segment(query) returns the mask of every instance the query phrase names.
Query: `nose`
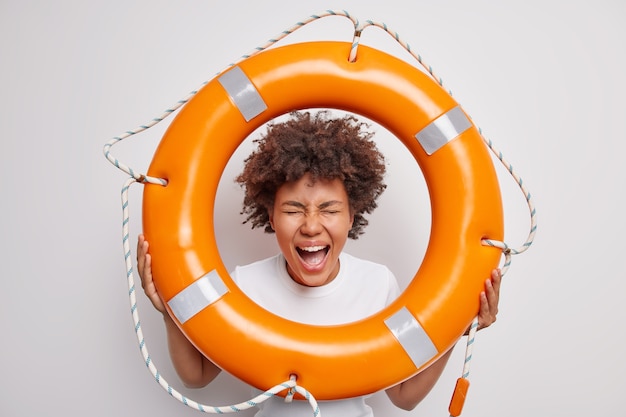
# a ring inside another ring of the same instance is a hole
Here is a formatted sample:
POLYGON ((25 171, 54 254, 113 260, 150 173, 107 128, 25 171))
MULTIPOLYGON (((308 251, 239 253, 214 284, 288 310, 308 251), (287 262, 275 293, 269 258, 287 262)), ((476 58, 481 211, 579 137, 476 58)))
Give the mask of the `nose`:
POLYGON ((314 236, 320 233, 323 229, 323 227, 319 217, 317 214, 310 213, 303 217, 303 222, 300 228, 300 232, 304 235, 309 236, 314 236))

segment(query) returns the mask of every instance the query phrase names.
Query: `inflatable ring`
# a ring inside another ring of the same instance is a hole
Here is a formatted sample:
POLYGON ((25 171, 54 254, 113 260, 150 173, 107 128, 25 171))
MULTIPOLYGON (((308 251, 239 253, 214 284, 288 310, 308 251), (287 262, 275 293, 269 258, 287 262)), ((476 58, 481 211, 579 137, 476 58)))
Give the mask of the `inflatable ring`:
POLYGON ((500 190, 491 157, 480 135, 459 105, 428 75, 398 58, 362 45, 355 62, 349 62, 350 43, 338 42, 310 42, 269 49, 245 60, 211 80, 183 107, 161 140, 147 174, 168 180, 167 186, 145 184, 143 207, 144 232, 150 243, 155 283, 172 317, 189 340, 214 363, 254 387, 265 390, 296 375, 298 384, 320 400, 346 398, 372 393, 394 385, 422 371, 453 346, 479 311, 479 295, 491 270, 499 264, 501 249, 482 245, 482 238, 503 239, 503 217, 500 190), (429 190, 432 211, 431 234, 424 259, 411 283, 393 303, 374 315, 359 321, 338 326, 316 326, 293 322, 268 312, 249 299, 235 284, 219 256, 213 225, 215 197, 221 175, 234 151, 257 127, 289 111, 314 108, 332 108, 359 114, 382 125, 403 142, 419 164, 429 190))

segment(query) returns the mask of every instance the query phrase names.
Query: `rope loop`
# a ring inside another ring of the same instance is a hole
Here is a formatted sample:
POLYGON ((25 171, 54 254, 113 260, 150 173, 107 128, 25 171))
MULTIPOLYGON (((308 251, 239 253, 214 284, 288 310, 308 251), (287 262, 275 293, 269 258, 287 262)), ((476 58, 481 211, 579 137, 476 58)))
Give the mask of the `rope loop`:
MULTIPOLYGON (((137 304, 129 236, 129 217, 128 195, 129 187, 134 183, 167 185, 167 180, 137 172, 114 157, 111 152, 111 148, 123 140, 149 129, 164 120, 188 102, 208 81, 204 81, 198 89, 192 91, 154 118, 132 130, 128 130, 113 138, 103 146, 104 156, 116 167, 130 176, 122 188, 123 228, 123 244, 132 316, 135 324, 135 330, 140 349, 146 365, 159 385, 173 397, 190 407, 203 412, 219 414, 236 412, 251 408, 287 389, 285 401, 290 403, 297 392, 311 404, 314 417, 320 417, 321 413, 316 400, 305 388, 298 386, 294 374, 288 380, 273 387, 267 391, 252 399, 239 404, 220 407, 200 404, 184 396, 171 386, 158 371, 149 354, 142 332, 137 304)), ((249 53, 244 55, 236 62, 229 65, 214 76, 217 76, 242 61, 263 51, 297 30, 314 21, 329 16, 342 16, 351 20, 354 26, 354 35, 348 60, 353 63, 356 59, 361 37, 363 30, 370 26, 379 27, 395 39, 433 78, 443 88, 443 80, 435 74, 431 66, 426 64, 420 55, 412 51, 410 45, 402 40, 398 33, 391 30, 386 24, 369 20, 362 24, 345 10, 327 10, 319 15, 312 15, 280 33, 249 53)), ((533 242, 536 231, 536 213, 531 196, 521 179, 490 140, 486 139, 479 128, 481 136, 489 148, 500 161, 515 180, 525 197, 530 213, 530 230, 526 240, 519 248, 512 248, 504 242, 490 239, 482 240, 484 245, 500 248, 505 258, 502 270, 503 276, 511 264, 511 257, 527 250, 533 242)), ((475 335, 478 327, 478 316, 472 322, 468 336, 463 373, 463 378, 468 377, 475 335)))
POLYGON ((130 240, 129 190, 131 185, 140 181, 132 176, 125 183, 122 189, 123 229, 123 244, 125 256, 129 300, 138 344, 146 366, 152 374, 158 384, 173 397, 189 407, 207 413, 220 414, 237 412, 254 407, 283 391, 288 390, 285 400, 290 402, 296 393, 302 395, 311 405, 314 417, 320 417, 321 413, 317 402, 313 395, 304 388, 297 385, 295 376, 290 377, 288 381, 278 384, 266 391, 251 399, 238 404, 226 406, 216 406, 201 404, 186 397, 169 384, 165 378, 160 374, 150 355, 142 330, 136 296, 136 288, 132 262, 130 240))
MULTIPOLYGON (((531 195, 525 187, 521 178, 514 170, 511 164, 504 159, 502 152, 496 149, 492 141, 484 137, 481 127, 477 127, 483 140, 492 152, 505 167, 517 183, 525 197, 530 213, 530 230, 526 240, 519 248, 511 248, 504 242, 488 239, 482 240, 484 245, 501 248, 506 259, 501 270, 503 275, 507 272, 511 259, 511 255, 515 255, 523 253, 532 245, 537 227, 536 212, 531 195)), ((359 24, 357 19, 355 22, 355 33, 349 58, 350 62, 355 62, 362 31, 371 26, 382 29, 404 48, 410 55, 414 57, 417 61, 440 86, 444 87, 443 79, 436 75, 432 67, 424 62, 423 58, 418 54, 413 52, 409 44, 402 39, 398 33, 390 29, 385 23, 368 20, 363 24, 359 24)), ((448 89, 448 93, 452 96, 452 92, 448 89)))

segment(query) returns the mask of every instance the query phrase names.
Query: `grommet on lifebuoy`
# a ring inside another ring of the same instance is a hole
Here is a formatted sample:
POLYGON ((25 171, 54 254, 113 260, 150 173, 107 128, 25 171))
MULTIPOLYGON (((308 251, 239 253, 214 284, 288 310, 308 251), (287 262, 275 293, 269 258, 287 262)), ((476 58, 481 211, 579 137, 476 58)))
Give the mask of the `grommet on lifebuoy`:
POLYGON ((269 49, 243 61, 210 81, 184 106, 167 131, 157 149, 147 174, 167 180, 167 186, 146 184, 143 207, 144 232, 151 244, 154 280, 168 310, 189 340, 214 363, 251 385, 264 390, 293 376, 318 399, 339 399, 372 393, 399 383, 428 367, 458 340, 477 313, 485 280, 499 263, 501 249, 482 245, 483 238, 503 239, 502 201, 494 167, 479 132, 455 100, 426 73, 395 57, 361 45, 355 63, 347 59, 352 44, 342 42, 311 42, 269 49), (382 125, 400 139, 418 162, 428 187, 432 211, 431 234, 424 260, 411 283, 396 301, 381 311, 361 321, 335 326, 315 326, 292 322, 268 312, 246 297, 232 280, 219 255, 213 225, 215 197, 222 172, 237 147, 259 126, 290 111, 313 108, 332 108, 360 114, 382 125))

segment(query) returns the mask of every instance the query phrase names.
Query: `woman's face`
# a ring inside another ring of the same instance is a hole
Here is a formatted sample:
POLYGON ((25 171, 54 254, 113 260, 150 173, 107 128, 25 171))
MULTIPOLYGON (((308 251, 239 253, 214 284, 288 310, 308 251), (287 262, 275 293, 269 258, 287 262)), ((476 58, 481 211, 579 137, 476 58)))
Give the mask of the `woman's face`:
POLYGON ((283 184, 276 193, 274 206, 270 216, 270 224, 276 234, 278 244, 287 262, 287 268, 292 280, 307 286, 321 286, 333 280, 339 272, 339 256, 347 240, 353 221, 353 216, 350 208, 349 200, 343 183, 340 179, 311 181, 311 175, 307 174, 297 181, 283 184))

